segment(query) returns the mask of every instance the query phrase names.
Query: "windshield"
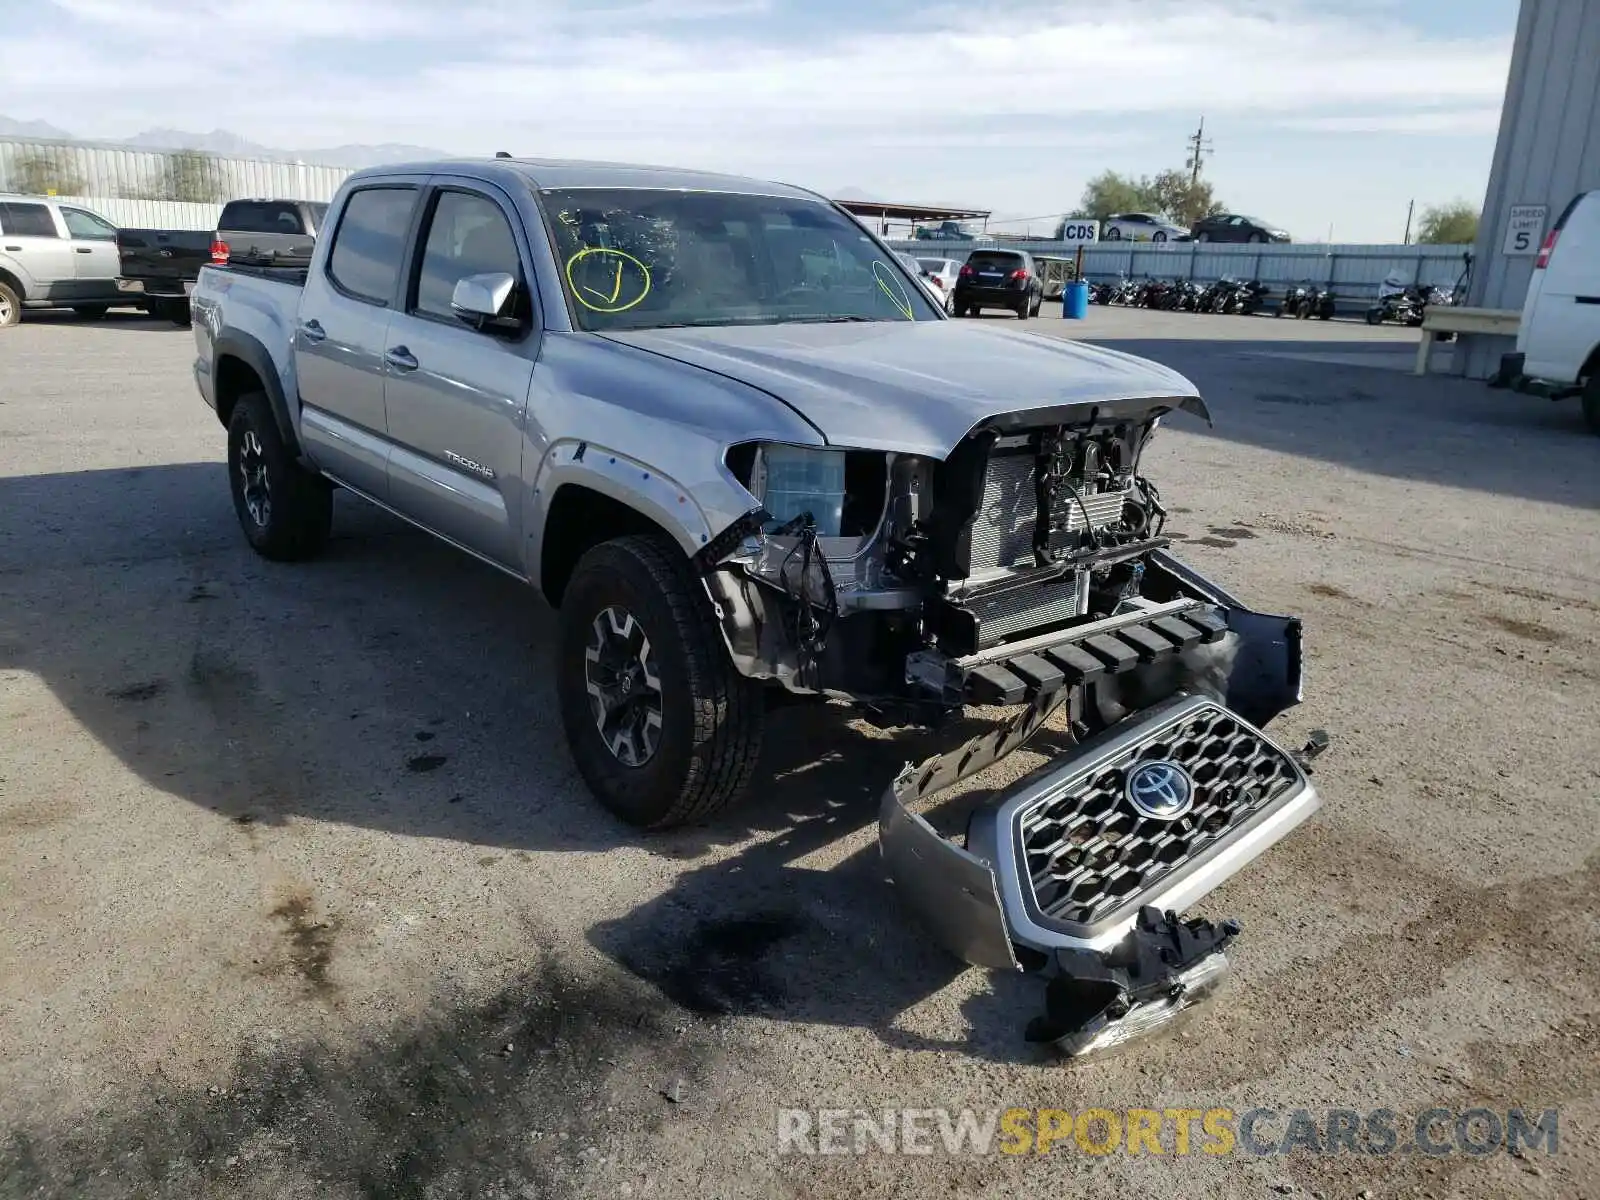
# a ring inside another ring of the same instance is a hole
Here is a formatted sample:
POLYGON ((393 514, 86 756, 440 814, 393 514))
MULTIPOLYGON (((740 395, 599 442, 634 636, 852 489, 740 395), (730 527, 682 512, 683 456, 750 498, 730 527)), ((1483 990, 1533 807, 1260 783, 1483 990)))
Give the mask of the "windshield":
POLYGON ((854 221, 822 203, 783 197, 675 190, 574 188, 540 192, 564 287, 578 328, 593 331, 655 328, 688 325, 772 324, 789 322, 938 320, 940 314, 894 253, 881 249, 854 221))

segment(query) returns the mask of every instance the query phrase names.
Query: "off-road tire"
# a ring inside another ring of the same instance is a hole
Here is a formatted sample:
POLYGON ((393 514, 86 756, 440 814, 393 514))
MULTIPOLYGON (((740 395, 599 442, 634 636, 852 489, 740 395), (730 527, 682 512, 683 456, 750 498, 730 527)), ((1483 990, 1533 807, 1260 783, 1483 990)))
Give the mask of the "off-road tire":
POLYGON ((1600 370, 1589 377, 1581 398, 1582 411, 1586 422, 1591 432, 1600 435, 1600 370))
POLYGON ((580 559, 561 597, 557 680, 560 708, 571 752, 581 775, 598 800, 619 819, 639 828, 659 830, 703 822, 724 811, 743 795, 755 770, 762 740, 764 705, 761 685, 739 675, 728 656, 709 601, 680 548, 661 536, 626 536, 595 546, 580 559), (661 730, 654 754, 640 766, 624 766, 602 739, 589 703, 585 655, 596 618, 611 605, 625 610, 642 626, 661 679, 661 730))
POLYGON ((20 322, 22 307, 22 298, 14 288, 4 280, 0 280, 0 329, 14 326, 20 322))
POLYGON ((227 467, 235 511, 248 542, 259 555, 272 561, 298 561, 312 558, 323 550, 331 533, 333 500, 331 483, 297 464, 284 444, 265 393, 253 392, 239 397, 229 420, 227 467), (258 521, 247 504, 242 466, 250 436, 254 436, 265 473, 269 504, 265 521, 258 521))

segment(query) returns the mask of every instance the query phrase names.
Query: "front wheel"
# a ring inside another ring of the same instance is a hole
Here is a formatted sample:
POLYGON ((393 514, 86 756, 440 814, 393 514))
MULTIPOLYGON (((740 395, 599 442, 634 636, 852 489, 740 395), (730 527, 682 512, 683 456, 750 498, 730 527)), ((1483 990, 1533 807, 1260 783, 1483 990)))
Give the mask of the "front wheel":
POLYGON ((1365 320, 1370 325, 1379 325, 1383 319, 1383 313, 1381 308, 1373 307, 1367 310, 1365 314, 1365 320))
POLYGON ((760 685, 739 675, 730 661, 708 601, 681 550, 665 538, 628 535, 588 550, 577 566, 561 600, 558 690, 562 718, 575 763, 589 788, 606 808, 632 826, 659 830, 706 820, 738 800, 750 782, 760 749, 764 711, 760 685))
POLYGON ((298 465, 285 445, 264 392, 241 395, 230 417, 227 460, 232 497, 239 522, 252 548, 264 558, 277 561, 298 561, 316 556, 328 542, 332 521, 332 489, 328 481, 298 465))
POLYGON ((1168 235, 1163 231, 1158 231, 1152 235, 1152 242, 1166 242, 1168 239, 1168 235))

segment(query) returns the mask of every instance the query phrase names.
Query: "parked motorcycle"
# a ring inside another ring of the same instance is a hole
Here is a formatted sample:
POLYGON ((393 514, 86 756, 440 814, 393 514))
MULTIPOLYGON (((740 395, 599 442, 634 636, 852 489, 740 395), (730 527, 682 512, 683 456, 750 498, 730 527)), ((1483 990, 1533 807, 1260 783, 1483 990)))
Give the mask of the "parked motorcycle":
POLYGON ((1309 319, 1313 317, 1323 320, 1331 320, 1335 311, 1334 293, 1329 289, 1305 282, 1288 289, 1283 301, 1275 312, 1275 316, 1287 316, 1297 319, 1309 319))
POLYGON ((1366 322, 1375 326, 1389 320, 1412 327, 1421 326, 1428 304, 1453 304, 1453 294, 1451 290, 1418 283, 1404 283, 1392 275, 1379 284, 1377 303, 1367 309, 1366 322))

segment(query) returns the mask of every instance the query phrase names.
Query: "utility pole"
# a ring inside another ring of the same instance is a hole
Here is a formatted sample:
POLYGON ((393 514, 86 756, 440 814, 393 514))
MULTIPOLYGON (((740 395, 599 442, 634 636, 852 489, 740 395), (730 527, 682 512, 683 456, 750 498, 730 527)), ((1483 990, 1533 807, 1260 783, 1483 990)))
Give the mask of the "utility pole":
POLYGON ((1191 187, 1197 183, 1204 157, 1212 153, 1212 142, 1204 137, 1204 123, 1202 115, 1197 131, 1185 141, 1191 152, 1184 165, 1191 169, 1191 187))
POLYGON ((1408 202, 1408 206, 1405 230, 1403 237, 1403 244, 1408 245, 1412 222, 1414 206, 1414 198, 1408 202))

